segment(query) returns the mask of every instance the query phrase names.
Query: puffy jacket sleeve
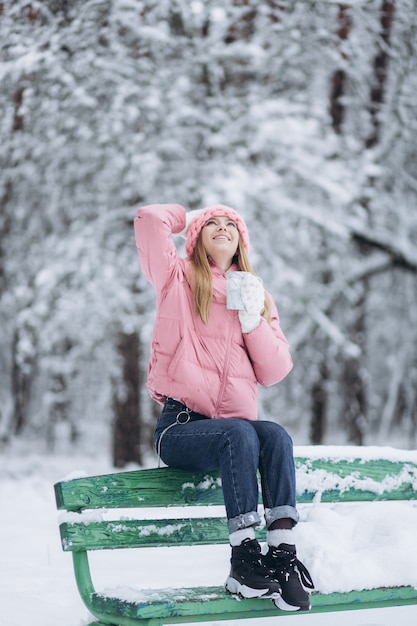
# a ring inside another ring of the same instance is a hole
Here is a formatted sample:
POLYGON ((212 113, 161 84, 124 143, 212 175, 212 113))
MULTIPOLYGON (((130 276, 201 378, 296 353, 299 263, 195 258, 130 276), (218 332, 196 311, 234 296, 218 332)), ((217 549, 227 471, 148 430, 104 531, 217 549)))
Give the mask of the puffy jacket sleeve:
POLYGON ((186 211, 181 205, 169 204, 154 204, 138 208, 134 222, 136 245, 142 270, 146 277, 156 290, 160 291, 170 278, 177 265, 178 258, 176 248, 171 235, 182 231, 185 226, 186 211))
POLYGON ((255 375, 259 383, 264 386, 269 386, 280 382, 291 370, 293 366, 293 361, 289 351, 289 344, 280 326, 279 318, 277 308, 270 295, 268 293, 271 303, 271 325, 264 319, 262 319, 260 325, 251 332, 243 335, 247 351, 251 360, 255 375))

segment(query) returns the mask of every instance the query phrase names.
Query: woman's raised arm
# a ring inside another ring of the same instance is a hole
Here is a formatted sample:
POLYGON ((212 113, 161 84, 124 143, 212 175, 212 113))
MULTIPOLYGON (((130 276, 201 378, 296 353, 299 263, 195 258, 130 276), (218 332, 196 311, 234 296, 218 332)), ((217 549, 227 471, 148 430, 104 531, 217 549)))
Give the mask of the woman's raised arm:
POLYGON ((161 290, 177 267, 178 258, 176 248, 171 235, 180 233, 185 228, 186 211, 181 205, 171 204, 153 204, 138 208, 134 223, 136 245, 142 270, 146 277, 156 290, 161 290))

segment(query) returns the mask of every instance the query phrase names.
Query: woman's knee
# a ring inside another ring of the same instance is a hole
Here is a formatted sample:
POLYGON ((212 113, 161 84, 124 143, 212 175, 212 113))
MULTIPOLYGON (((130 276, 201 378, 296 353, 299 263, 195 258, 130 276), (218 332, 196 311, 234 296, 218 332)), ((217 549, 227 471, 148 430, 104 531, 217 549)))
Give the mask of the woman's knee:
POLYGON ((256 432, 251 423, 246 420, 235 418, 230 418, 225 421, 225 433, 228 444, 242 451, 252 452, 257 455, 259 454, 260 442, 256 432))
POLYGON ((263 421, 257 423, 258 436, 263 443, 281 447, 292 451, 293 447, 293 442, 291 437, 285 428, 275 422, 269 421, 263 421))

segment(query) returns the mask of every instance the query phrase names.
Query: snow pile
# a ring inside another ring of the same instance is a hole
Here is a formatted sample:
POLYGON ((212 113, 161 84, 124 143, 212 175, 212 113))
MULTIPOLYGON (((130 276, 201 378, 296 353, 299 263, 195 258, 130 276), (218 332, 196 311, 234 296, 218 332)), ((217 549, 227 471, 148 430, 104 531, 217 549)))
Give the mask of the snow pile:
POLYGON ((394 462, 398 461, 403 462, 417 463, 417 450, 406 450, 384 446, 366 446, 362 447, 352 446, 321 445, 305 446, 294 446, 294 453, 296 457, 313 459, 317 458, 339 460, 347 460, 360 459, 364 461, 382 459, 394 462))
POLYGON ((374 587, 409 585, 417 587, 417 570, 415 566, 417 555, 417 545, 415 539, 415 530, 417 526, 417 504, 408 502, 379 502, 375 503, 345 504, 332 505, 314 504, 310 507, 300 507, 301 523, 296 529, 298 552, 311 571, 317 589, 325 593, 336 591, 348 591, 354 589, 369 589, 374 587))

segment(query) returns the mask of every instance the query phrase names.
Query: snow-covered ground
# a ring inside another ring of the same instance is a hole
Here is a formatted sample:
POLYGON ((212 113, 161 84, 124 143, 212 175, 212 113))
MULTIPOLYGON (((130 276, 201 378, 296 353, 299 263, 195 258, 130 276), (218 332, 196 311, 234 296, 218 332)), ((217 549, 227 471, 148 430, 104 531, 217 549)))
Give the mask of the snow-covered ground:
MULTIPOLYGON (((0 459, 0 626, 86 626, 89 617, 75 587, 70 553, 62 553, 58 531, 58 513, 55 506, 52 484, 75 471, 96 474, 114 471, 104 457, 100 458, 31 454, 27 449, 4 453, 0 459)), ((301 522, 297 528, 297 544, 299 554, 311 571, 317 587, 324 591, 346 589, 354 581, 359 586, 387 584, 410 584, 417 587, 417 503, 378 503, 347 505, 316 505, 300 507, 301 522)), ((174 585, 221 584, 228 572, 229 546, 212 547, 163 549, 163 561, 154 559, 154 552, 146 550, 97 553, 93 555, 93 578, 98 588, 111 586, 154 587, 174 585)), ((281 615, 261 620, 264 626, 415 626, 417 622, 417 605, 410 607, 315 615, 281 615)), ((255 626, 253 620, 227 622, 232 626, 255 626)), ((417 463, 417 451, 403 453, 417 463)), ((385 448, 385 455, 394 457, 399 453, 385 448)), ((212 622, 219 626, 224 622, 212 622)))

